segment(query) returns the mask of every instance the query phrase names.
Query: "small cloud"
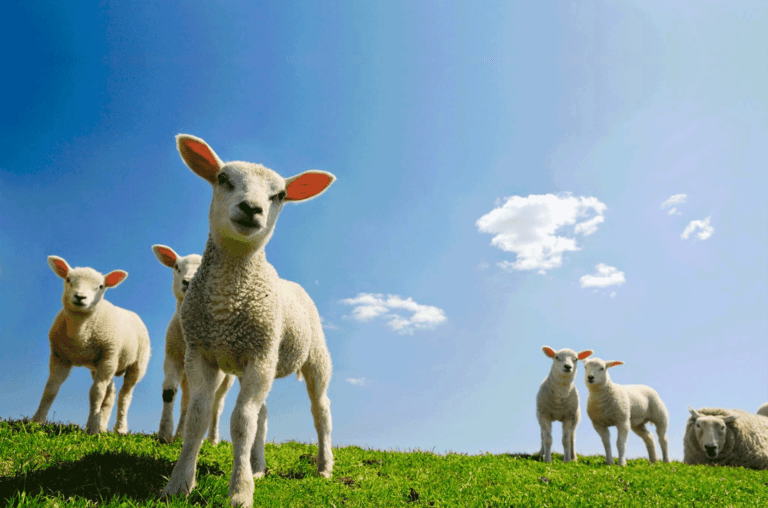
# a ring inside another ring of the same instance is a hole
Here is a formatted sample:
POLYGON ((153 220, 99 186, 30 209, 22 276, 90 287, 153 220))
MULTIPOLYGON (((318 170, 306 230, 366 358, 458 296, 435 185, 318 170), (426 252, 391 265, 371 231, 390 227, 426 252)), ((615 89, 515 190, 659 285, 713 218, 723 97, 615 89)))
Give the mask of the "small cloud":
POLYGON ((709 224, 711 216, 703 220, 694 220, 690 222, 681 235, 681 239, 687 240, 691 233, 698 229, 702 230, 696 234, 700 240, 705 240, 709 238, 714 232, 714 228, 709 224))
POLYGON ((317 279, 315 282, 316 285, 319 285, 319 281, 317 279))
POLYGON ((340 329, 335 325, 327 321, 321 316, 320 318, 322 327, 324 329, 335 330, 340 329))
POLYGON ((346 381, 353 385, 358 386, 364 386, 366 385, 368 381, 366 378, 362 377, 360 378, 347 378, 346 381))
POLYGON ((614 298, 615 297, 617 293, 615 291, 611 293, 610 296, 612 298, 614 298))
POLYGON ((341 300, 341 303, 354 306, 351 318, 361 322, 366 322, 376 318, 381 317, 387 321, 388 326, 399 333, 412 335, 415 329, 433 329, 447 319, 443 310, 433 306, 418 304, 410 298, 404 299, 397 295, 388 295, 368 293, 360 293, 354 298, 341 300), (410 317, 403 317, 401 313, 411 313, 410 317))
POLYGON ((674 207, 669 210, 668 215, 674 215, 672 214, 682 215, 682 212, 677 211, 677 209, 678 208, 674 207))
POLYGON ((596 275, 585 275, 580 278, 580 283, 582 288, 593 287, 605 288, 614 285, 621 285, 626 281, 624 272, 620 272, 615 268, 602 263, 596 265, 597 273, 596 275))
POLYGON ((498 199, 494 209, 477 220, 476 225, 480 232, 494 234, 490 244, 506 252, 514 252, 518 258, 513 262, 505 261, 496 264, 505 271, 526 270, 537 270, 539 274, 562 265, 564 252, 581 250, 576 243, 576 239, 568 236, 558 236, 559 231, 566 226, 574 226, 573 234, 592 235, 604 220, 604 213, 608 206, 593 197, 572 197, 569 192, 558 196, 551 194, 507 197, 504 201, 498 199), (581 218, 587 219, 578 223, 581 218))
MULTIPOLYGON (((687 194, 676 194, 667 199, 666 201, 661 204, 661 210, 668 206, 677 205, 686 203, 687 198, 687 194)), ((671 211, 667 213, 670 215, 674 212, 671 211)), ((673 206, 673 210, 677 209, 673 206)))
POLYGON ((482 257, 479 263, 475 268, 483 271, 488 269, 490 265, 489 266, 488 262, 483 258, 482 257))

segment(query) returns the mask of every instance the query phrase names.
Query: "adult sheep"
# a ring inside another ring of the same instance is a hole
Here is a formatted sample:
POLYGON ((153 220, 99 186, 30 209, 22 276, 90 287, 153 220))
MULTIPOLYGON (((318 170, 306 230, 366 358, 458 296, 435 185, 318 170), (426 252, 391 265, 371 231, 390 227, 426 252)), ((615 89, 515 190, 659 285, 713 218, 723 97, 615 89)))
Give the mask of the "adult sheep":
POLYGON ((691 415, 687 421, 684 439, 684 455, 683 462, 689 464, 703 464, 737 466, 753 469, 768 470, 768 418, 736 409, 710 408, 706 407, 695 410, 688 406, 691 415))

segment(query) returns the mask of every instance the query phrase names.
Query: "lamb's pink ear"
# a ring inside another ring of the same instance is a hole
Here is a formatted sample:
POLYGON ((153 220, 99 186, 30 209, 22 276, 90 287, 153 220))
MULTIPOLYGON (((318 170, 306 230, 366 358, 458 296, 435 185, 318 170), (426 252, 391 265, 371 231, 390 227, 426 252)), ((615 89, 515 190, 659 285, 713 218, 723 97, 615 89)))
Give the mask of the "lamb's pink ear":
POLYGON ((610 362, 606 362, 606 368, 609 368, 615 366, 622 365, 625 363, 622 361, 608 361, 610 362))
POLYGON ((701 415, 695 410, 692 407, 688 406, 688 409, 692 416, 696 419, 700 418, 701 415))
POLYGON ((740 416, 736 415, 733 415, 735 416, 728 416, 723 418, 723 421, 726 425, 731 423, 740 416))
POLYGON ((68 264, 64 259, 57 256, 52 255, 47 257, 48 263, 51 268, 58 276, 62 278, 66 278, 71 268, 68 264))
POLYGON ((544 346, 543 345, 542 350, 547 357, 552 358, 554 357, 556 353, 553 349, 548 346, 544 346))
POLYGON ((105 275, 105 285, 108 289, 116 286, 120 284, 128 275, 128 273, 122 270, 115 270, 105 275))
POLYGON ((586 350, 579 352, 577 355, 578 360, 583 360, 587 358, 593 354, 593 350, 586 350))
POLYGON ((335 180, 335 176, 328 172, 317 170, 310 170, 300 174, 286 179, 286 194, 285 201, 301 201, 313 198, 324 192, 335 180))
POLYGON ((171 248, 160 244, 152 245, 152 250, 160 262, 167 267, 174 268, 178 257, 177 253, 171 248))
POLYGON ((191 135, 181 134, 176 135, 177 148, 185 164, 198 175, 213 184, 216 182, 216 176, 219 170, 224 164, 204 140, 191 135))

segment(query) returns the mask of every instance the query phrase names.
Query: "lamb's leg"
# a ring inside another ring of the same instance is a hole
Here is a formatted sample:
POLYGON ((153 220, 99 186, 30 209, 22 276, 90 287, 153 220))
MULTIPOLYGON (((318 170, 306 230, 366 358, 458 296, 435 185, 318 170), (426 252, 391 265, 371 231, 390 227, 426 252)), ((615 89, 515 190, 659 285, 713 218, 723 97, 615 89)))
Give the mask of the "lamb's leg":
POLYGON ((334 463, 331 441, 332 421, 329 398, 327 396, 327 390, 331 374, 331 366, 330 357, 327 350, 318 355, 320 360, 309 360, 302 370, 305 380, 306 386, 311 403, 311 409, 318 438, 318 449, 317 470, 319 475, 330 479, 334 463))
MULTIPOLYGON (((114 378, 112 378, 111 383, 108 385, 104 400, 101 405, 100 412, 99 432, 105 432, 107 429, 108 421, 110 417, 112 408, 114 404, 116 391, 115 387, 114 378)), ((96 371, 91 371, 92 380, 95 380, 96 371)))
POLYGON ((182 393, 180 408, 180 417, 174 439, 183 438, 190 398, 190 391, 188 378, 185 371, 182 375, 180 384, 182 393))
POLYGON ((550 463, 552 461, 551 457, 552 435, 551 429, 552 425, 552 420, 541 414, 538 419, 539 421, 541 432, 541 449, 539 454, 542 461, 550 463))
POLYGON ((573 418, 564 419, 562 426, 563 432, 562 442, 564 450, 564 455, 563 462, 575 461, 576 457, 574 445, 575 438, 574 437, 577 421, 573 418))
MULTIPOLYGON (((95 434, 100 432, 102 417, 102 407, 109 389, 110 385, 114 383, 113 378, 115 373, 114 369, 107 365, 102 363, 92 375, 93 379, 93 383, 89 393, 90 411, 89 417, 86 426, 86 431, 90 434, 95 434)), ((105 415, 108 421, 109 415, 105 415)))
POLYGON ((273 381, 274 366, 249 362, 240 379, 241 386, 231 418, 230 426, 233 448, 233 468, 229 486, 229 495, 231 499, 231 506, 252 506, 254 488, 253 473, 251 465, 252 449, 257 431, 259 414, 273 381))
POLYGON ((208 433, 208 439, 213 445, 218 444, 220 440, 219 429, 219 422, 221 413, 223 409, 225 396, 234 382, 234 375, 226 375, 221 384, 215 392, 210 425, 208 433))
POLYGON ((647 449, 650 463, 654 463, 657 459, 657 455, 655 447, 655 442, 651 433, 644 424, 642 424, 632 427, 633 432, 634 432, 643 439, 647 449))
POLYGON ((658 438, 662 453, 662 461, 668 463, 669 461, 668 451, 667 430, 667 424, 666 420, 661 422, 655 422, 658 438))
POLYGON ((190 400, 184 431, 184 441, 179 458, 172 472, 169 482, 161 493, 161 499, 181 493, 187 496, 195 486, 195 474, 196 462, 210 416, 214 391, 220 385, 223 375, 218 366, 207 364, 198 353, 188 348, 185 359, 185 369, 191 391, 190 400))
POLYGON ((160 425, 158 432, 158 438, 160 442, 167 443, 171 441, 173 437, 173 413, 174 401, 183 373, 183 363, 177 359, 173 358, 166 352, 163 366, 164 370, 164 379, 162 385, 162 390, 163 408, 160 425))
POLYGON ((626 465, 626 458, 625 454, 626 448, 626 443, 630 426, 629 421, 622 422, 617 425, 617 433, 618 465, 622 466, 626 465))
POLYGON ((118 406, 116 424, 115 422, 114 431, 120 434, 124 434, 128 432, 127 415, 132 398, 132 394, 135 386, 141 378, 138 366, 134 364, 126 369, 124 376, 124 380, 120 391, 118 395, 117 406, 118 406))
POLYGON ((267 427, 268 413, 266 404, 264 403, 259 410, 257 430, 253 445, 251 449, 251 456, 250 461, 254 478, 262 478, 266 472, 265 450, 265 446, 267 434, 267 427))
POLYGON ((71 370, 71 364, 62 360, 52 354, 49 363, 49 378, 47 382, 38 408, 31 420, 42 424, 46 421, 48 412, 58 392, 61 385, 68 376, 71 370))
POLYGON ((606 464, 613 464, 613 460, 612 456, 610 438, 610 433, 607 427, 602 426, 598 425, 593 422, 593 426, 595 430, 600 436, 602 440, 604 446, 606 459, 606 464))

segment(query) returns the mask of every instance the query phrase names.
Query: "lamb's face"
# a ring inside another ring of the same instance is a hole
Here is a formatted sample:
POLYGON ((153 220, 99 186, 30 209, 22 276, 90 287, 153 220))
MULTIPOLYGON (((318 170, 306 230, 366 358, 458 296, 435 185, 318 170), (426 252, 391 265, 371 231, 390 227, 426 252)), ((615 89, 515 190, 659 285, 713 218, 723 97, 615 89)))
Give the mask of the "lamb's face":
POLYGON ((715 459, 725 444, 727 433, 727 425, 724 418, 715 416, 699 416, 694 423, 694 432, 699 444, 706 454, 711 459, 715 459))
POLYGON ((103 275, 92 268, 86 267, 76 268, 69 271, 64 280, 64 289, 62 299, 64 307, 71 312, 78 313, 89 313, 93 311, 96 306, 101 301, 106 290, 105 279, 103 275))
POLYGON ((606 362, 598 358, 596 358, 585 361, 585 382, 588 387, 594 387, 602 385, 605 383, 608 376, 606 362))
POLYGON ((201 263, 202 257, 197 254, 192 254, 182 257, 178 257, 173 268, 173 289, 174 295, 179 302, 182 301, 190 283, 201 263))
POLYGON ((234 242, 258 248, 266 244, 271 236, 286 195, 286 181, 277 173, 259 164, 243 162, 232 162, 222 166, 217 173, 209 215, 211 230, 217 241, 234 242))
POLYGON ((552 359, 553 360, 552 371, 562 378, 573 379, 575 378, 577 367, 577 353, 570 349, 563 349, 557 351, 552 359))

